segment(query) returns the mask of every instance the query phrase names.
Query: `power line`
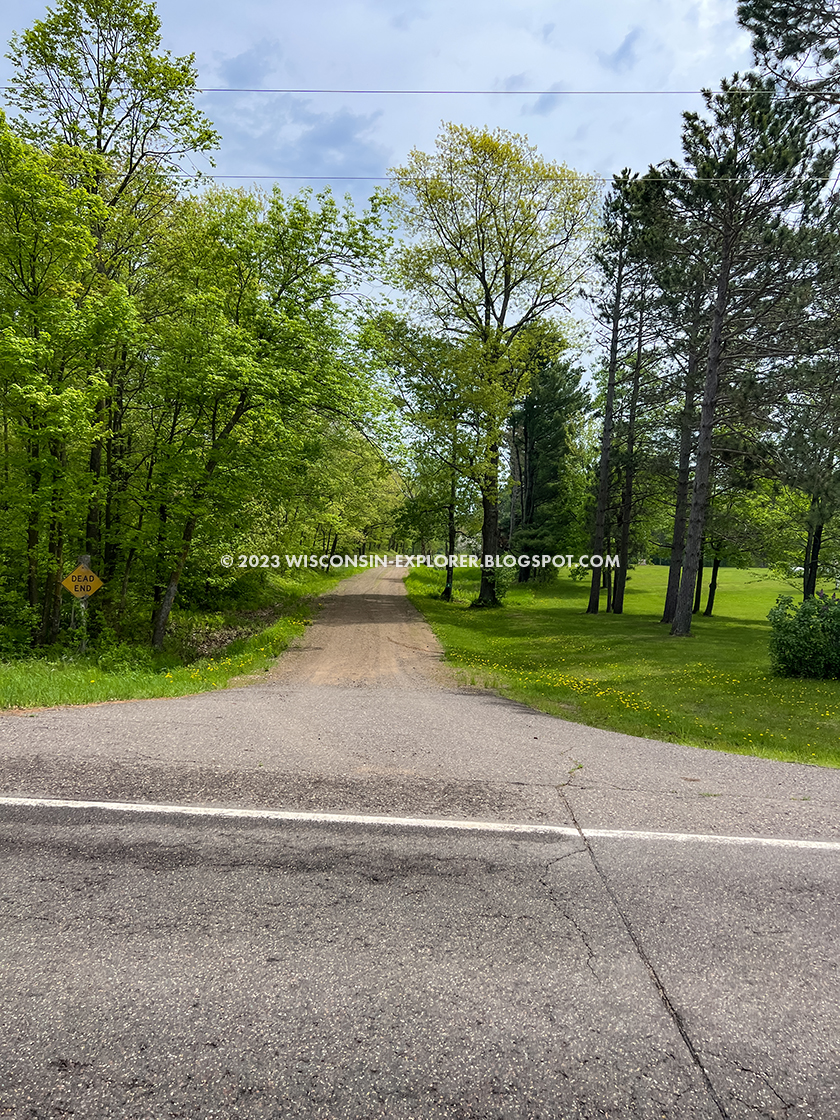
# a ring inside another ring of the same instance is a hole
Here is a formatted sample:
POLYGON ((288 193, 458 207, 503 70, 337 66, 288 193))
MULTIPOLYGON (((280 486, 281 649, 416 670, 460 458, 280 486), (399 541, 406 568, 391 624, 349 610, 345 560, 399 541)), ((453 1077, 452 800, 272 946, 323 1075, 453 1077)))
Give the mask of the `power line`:
MULTIPOLYGON (((577 90, 554 89, 538 90, 462 89, 429 90, 425 89, 362 89, 319 88, 219 87, 196 87, 197 93, 334 94, 376 96, 509 96, 528 97, 557 96, 700 96, 707 92, 714 96, 751 94, 756 95, 770 94, 776 100, 790 100, 798 96, 813 96, 827 100, 837 100, 819 91, 807 89, 798 89, 779 94, 767 89, 751 89, 735 86, 727 89, 655 90, 577 90)), ((0 87, 10 89, 15 87, 0 87)))
MULTIPOLYGON (((814 91, 803 89, 777 94, 770 90, 735 87, 724 90, 704 90, 700 89, 684 90, 572 90, 554 89, 532 90, 468 89, 364 89, 305 87, 194 87, 197 94, 261 94, 371 96, 486 96, 519 97, 613 96, 620 97, 645 96, 700 96, 707 92, 717 97, 727 94, 742 96, 746 94, 759 95, 771 94, 776 101, 791 100, 798 96, 810 96, 814 91)), ((0 84, 0 90, 7 91, 17 90, 17 86, 0 84)))
POLYGON ((387 175, 373 176, 343 175, 337 173, 330 175, 301 175, 279 174, 257 174, 253 175, 233 174, 222 174, 200 172, 194 173, 183 172, 183 177, 188 178, 240 180, 315 180, 332 181, 337 179, 343 181, 391 181, 387 175))
MULTIPOLYGON (((248 93, 312 95, 406 96, 512 96, 516 97, 609 96, 700 96, 704 91, 699 89, 687 90, 561 90, 557 89, 535 90, 451 89, 439 90, 403 89, 282 88, 256 87, 194 87, 198 94, 248 93)), ((736 89, 710 91, 717 96, 727 93, 738 94, 760 94, 772 91, 736 89)), ((18 88, 10 85, 0 85, 0 89, 7 92, 18 88)), ((793 94, 783 94, 775 99, 782 100, 788 99, 793 94)))
POLYGON ((697 90, 576 90, 498 90, 464 89, 430 90, 307 88, 224 87, 196 87, 199 93, 259 93, 282 94, 341 94, 345 95, 422 96, 486 95, 499 96, 600 96, 604 95, 627 96, 675 95, 679 96, 698 95, 703 91, 697 90))
MULTIPOLYGON (((531 90, 469 89, 383 89, 244 87, 196 87, 196 92, 201 94, 252 93, 311 95, 408 96, 487 96, 536 97, 593 96, 702 96, 705 92, 717 96, 770 95, 777 101, 791 100, 800 96, 814 96, 819 99, 834 101, 835 97, 809 89, 796 89, 781 93, 765 89, 747 89, 737 85, 726 89, 656 90, 576 90, 554 89, 531 90)), ((11 89, 15 87, 8 86, 0 88, 11 89)))
MULTIPOLYGON (((343 175, 338 172, 328 175, 254 174, 255 175, 198 172, 178 172, 184 179, 214 179, 255 181, 260 180, 279 181, 326 181, 391 182, 391 177, 387 175, 343 175)), ((723 182, 746 183, 777 181, 771 176, 711 177, 692 177, 686 169, 689 178, 684 181, 665 176, 656 177, 644 175, 633 181, 641 183, 643 177, 645 182, 698 183, 719 183, 723 182)), ((611 183, 615 177, 621 177, 619 173, 604 175, 589 174, 581 172, 579 176, 596 182, 611 183)), ((834 182, 835 175, 818 177, 812 176, 796 180, 826 183, 834 182)), ((560 179, 547 177, 542 181, 561 181, 560 179)))

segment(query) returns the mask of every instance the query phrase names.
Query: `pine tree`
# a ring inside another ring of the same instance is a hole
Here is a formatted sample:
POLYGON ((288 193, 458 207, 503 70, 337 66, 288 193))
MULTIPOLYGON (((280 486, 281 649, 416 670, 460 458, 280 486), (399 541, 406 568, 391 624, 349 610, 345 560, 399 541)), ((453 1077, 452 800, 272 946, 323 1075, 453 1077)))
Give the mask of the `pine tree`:
POLYGON ((707 115, 686 114, 683 132, 685 167, 670 162, 662 168, 674 214, 697 234, 683 244, 698 247, 709 267, 712 302, 702 394, 693 487, 681 580, 671 633, 680 636, 689 634, 708 503, 714 434, 721 395, 733 386, 748 364, 768 355, 795 354, 798 340, 789 325, 807 302, 810 265, 806 252, 808 223, 819 219, 821 189, 834 160, 834 153, 820 142, 814 111, 803 99, 777 100, 772 82, 753 75, 735 76, 732 82, 723 82, 719 94, 704 93, 707 115))

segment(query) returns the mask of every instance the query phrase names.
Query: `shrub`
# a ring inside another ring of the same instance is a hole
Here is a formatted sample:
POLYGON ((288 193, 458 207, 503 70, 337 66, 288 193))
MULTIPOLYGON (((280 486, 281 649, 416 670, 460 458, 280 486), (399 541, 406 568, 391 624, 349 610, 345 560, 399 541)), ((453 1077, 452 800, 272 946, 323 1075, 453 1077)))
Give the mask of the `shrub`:
POLYGON ((0 658, 13 659, 26 656, 31 649, 32 635, 38 621, 38 611, 24 604, 11 596, 0 593, 0 646, 0 658))
POLYGON ((823 592, 818 592, 816 596, 795 605, 791 596, 780 596, 768 616, 772 629, 770 644, 770 656, 773 669, 778 675, 840 680, 840 600, 835 593, 829 597, 823 592))

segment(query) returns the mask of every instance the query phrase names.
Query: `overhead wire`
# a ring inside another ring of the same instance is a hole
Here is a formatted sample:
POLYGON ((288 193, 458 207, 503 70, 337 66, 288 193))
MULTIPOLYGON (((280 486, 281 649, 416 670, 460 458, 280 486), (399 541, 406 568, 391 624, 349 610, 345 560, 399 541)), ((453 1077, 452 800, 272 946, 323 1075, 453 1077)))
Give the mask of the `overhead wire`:
MULTIPOLYGON (((711 91, 715 96, 726 94, 767 94, 766 89, 747 90, 737 87, 724 90, 569 90, 555 89, 533 90, 491 89, 403 90, 397 89, 361 89, 314 87, 216 87, 196 86, 197 94, 265 94, 389 96, 528 96, 532 97, 595 96, 699 96, 711 91)), ((256 174, 252 175, 203 172, 184 172, 182 177, 220 180, 259 181, 389 182, 391 177, 385 175, 343 175, 336 173, 326 175, 256 174)), ((752 181, 756 179, 712 177, 694 180, 699 182, 752 181)), ((777 96, 777 100, 789 100, 808 92, 803 90, 777 96)), ((591 175, 586 177, 602 183, 612 182, 615 176, 591 175)), ((14 86, 0 85, 0 90, 12 90, 14 86)), ((833 177, 819 181, 831 182, 833 177)), ((650 182, 651 176, 644 176, 650 182)))
MULTIPOLYGON (((707 92, 717 96, 728 94, 739 95, 751 94, 756 95, 767 94, 767 90, 736 87, 728 89, 652 90, 626 90, 604 89, 597 90, 535 89, 362 89, 319 87, 221 87, 195 86, 195 92, 201 94, 246 93, 312 95, 387 96, 516 96, 520 97, 607 96, 700 96, 707 92)), ((814 96, 813 92, 803 89, 776 95, 776 100, 788 100, 800 96, 814 96)), ((0 84, 0 90, 10 91, 18 87, 8 84, 0 84)))
POLYGON ((540 96, 548 95, 557 96, 619 95, 623 96, 644 95, 684 95, 701 94, 702 90, 563 90, 559 89, 537 90, 515 90, 509 89, 481 90, 477 89, 467 90, 462 89, 432 90, 311 88, 226 87, 196 87, 200 93, 253 93, 370 95, 451 96, 457 95, 540 96))

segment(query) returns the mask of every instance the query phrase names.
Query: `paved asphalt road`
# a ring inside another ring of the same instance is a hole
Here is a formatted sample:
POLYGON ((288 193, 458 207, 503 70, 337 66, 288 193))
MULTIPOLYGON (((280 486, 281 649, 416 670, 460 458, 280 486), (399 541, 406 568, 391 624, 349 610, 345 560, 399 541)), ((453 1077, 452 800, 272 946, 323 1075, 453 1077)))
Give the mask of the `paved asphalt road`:
POLYGON ((0 717, 0 992, 0 1117, 156 1120, 172 1117, 440 1120, 839 1120, 838 939, 840 774, 651 742, 566 724, 483 692, 454 688, 435 667, 434 642, 403 596, 399 574, 390 569, 346 582, 298 651, 262 686, 186 698, 38 712, 0 717), (403 825, 225 813, 238 808, 434 819, 442 823, 403 825), (36 798, 144 804, 143 810, 36 804, 36 798), (519 831, 455 827, 463 820, 529 824, 519 831), (152 806, 206 806, 220 815, 195 816, 152 806), (726 836, 797 843, 731 843, 726 836))

